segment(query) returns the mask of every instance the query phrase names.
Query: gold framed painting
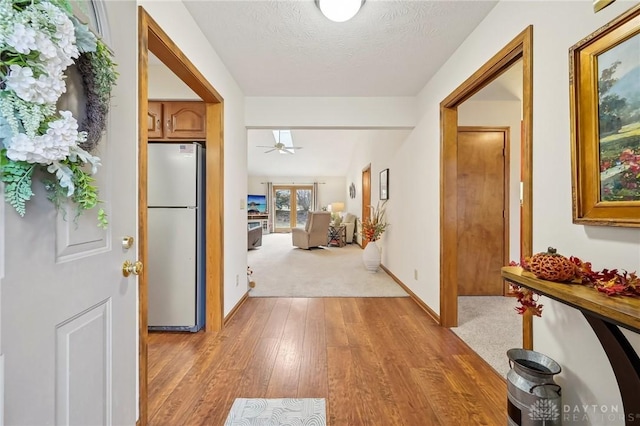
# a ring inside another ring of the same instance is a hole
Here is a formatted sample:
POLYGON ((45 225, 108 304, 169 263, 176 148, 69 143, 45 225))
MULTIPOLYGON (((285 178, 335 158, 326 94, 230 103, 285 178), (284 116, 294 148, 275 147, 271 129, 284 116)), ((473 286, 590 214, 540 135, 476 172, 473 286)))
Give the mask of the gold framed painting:
POLYGON ((615 1, 616 0, 593 0, 593 4, 594 12, 597 12, 603 9, 615 1))
POLYGON ((572 157, 573 222, 577 224, 640 227, 640 4, 615 19, 569 49, 570 70, 570 98, 572 157))

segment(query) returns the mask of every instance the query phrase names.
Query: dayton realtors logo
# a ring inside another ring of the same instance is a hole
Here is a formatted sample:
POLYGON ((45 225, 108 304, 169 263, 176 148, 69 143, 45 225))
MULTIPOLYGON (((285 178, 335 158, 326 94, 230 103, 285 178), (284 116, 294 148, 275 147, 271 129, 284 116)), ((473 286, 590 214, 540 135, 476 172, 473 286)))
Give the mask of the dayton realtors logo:
POLYGON ((611 424, 615 422, 623 422, 627 423, 636 422, 640 423, 640 413, 631 412, 627 413, 623 412, 618 405, 607 405, 585 404, 579 405, 563 405, 563 420, 564 424, 573 423, 581 423, 588 422, 591 424, 611 424))
POLYGON ((531 420, 536 421, 542 421, 542 425, 544 425, 546 421, 556 421, 560 416, 560 412, 556 403, 550 400, 537 400, 534 405, 533 403, 529 408, 530 413, 528 414, 531 420))

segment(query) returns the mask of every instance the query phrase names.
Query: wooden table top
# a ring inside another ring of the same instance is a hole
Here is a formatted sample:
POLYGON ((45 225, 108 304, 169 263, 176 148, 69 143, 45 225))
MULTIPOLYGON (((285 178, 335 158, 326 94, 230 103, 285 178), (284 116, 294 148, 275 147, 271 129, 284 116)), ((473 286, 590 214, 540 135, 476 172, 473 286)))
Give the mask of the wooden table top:
POLYGON ((640 298, 636 298, 624 296, 609 296, 585 285, 573 283, 560 283, 538 279, 531 273, 518 266, 507 266, 501 268, 501 274, 504 279, 570 306, 596 315, 611 322, 640 334, 640 298))

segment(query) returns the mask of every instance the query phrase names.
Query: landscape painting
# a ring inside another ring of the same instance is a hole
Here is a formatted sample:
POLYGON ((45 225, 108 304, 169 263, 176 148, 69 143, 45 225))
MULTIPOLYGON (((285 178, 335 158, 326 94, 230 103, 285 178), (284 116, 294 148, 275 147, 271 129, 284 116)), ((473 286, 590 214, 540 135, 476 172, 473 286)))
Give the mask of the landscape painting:
POLYGON ((598 128, 600 179, 600 201, 640 201, 640 33, 635 35, 597 56, 598 72, 598 128))

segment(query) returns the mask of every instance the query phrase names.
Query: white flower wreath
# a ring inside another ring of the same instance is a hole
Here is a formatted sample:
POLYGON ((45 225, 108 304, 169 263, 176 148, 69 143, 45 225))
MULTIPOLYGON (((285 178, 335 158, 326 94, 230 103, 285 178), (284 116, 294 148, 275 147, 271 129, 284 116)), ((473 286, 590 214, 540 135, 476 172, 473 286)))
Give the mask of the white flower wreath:
MULTIPOLYGON (((0 139, 3 145, 0 154, 1 179, 5 184, 5 198, 22 217, 26 212, 26 202, 33 196, 31 179, 36 168, 41 168, 55 178, 45 180, 45 186, 50 193, 49 198, 59 208, 66 197, 76 203, 78 214, 99 204, 98 191, 92 176, 100 164, 100 158, 89 153, 96 145, 104 130, 111 92, 117 76, 111 54, 106 45, 72 14, 68 0, 0 0, 0 139), (56 104, 66 89, 64 71, 74 63, 82 75, 87 101, 87 117, 80 126, 70 111, 56 111, 56 104)), ((106 212, 99 208, 98 223, 102 228, 107 226, 106 212)))

